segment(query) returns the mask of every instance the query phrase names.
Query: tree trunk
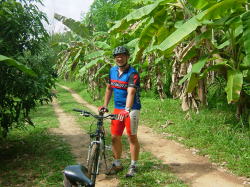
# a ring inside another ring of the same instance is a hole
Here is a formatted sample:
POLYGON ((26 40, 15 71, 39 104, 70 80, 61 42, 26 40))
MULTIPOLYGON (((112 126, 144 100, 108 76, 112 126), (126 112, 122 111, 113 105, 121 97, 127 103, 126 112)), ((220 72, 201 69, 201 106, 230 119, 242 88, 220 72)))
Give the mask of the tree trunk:
MULTIPOLYGON (((172 81, 170 90, 172 95, 173 95, 173 98, 180 98, 182 101, 182 111, 186 111, 190 109, 195 109, 198 113, 198 109, 199 103, 196 98, 197 94, 196 92, 195 94, 195 90, 191 93, 187 93, 186 90, 187 85, 187 81, 186 81, 181 85, 178 84, 181 79, 189 72, 191 71, 192 66, 191 59, 190 61, 185 63, 181 63, 183 57, 192 47, 195 43, 194 41, 191 41, 186 47, 181 44, 177 47, 175 49, 175 60, 172 69, 172 81)), ((202 95, 205 100, 205 98, 202 94, 201 97, 202 95)))
POLYGON ((198 85, 198 96, 202 107, 203 106, 207 105, 206 91, 205 80, 203 79, 201 80, 199 80, 198 85))
POLYGON ((161 100, 163 100, 166 96, 164 92, 164 91, 163 87, 164 89, 162 78, 162 74, 160 69, 159 68, 158 66, 156 69, 157 80, 156 78, 157 91, 159 95, 161 100))

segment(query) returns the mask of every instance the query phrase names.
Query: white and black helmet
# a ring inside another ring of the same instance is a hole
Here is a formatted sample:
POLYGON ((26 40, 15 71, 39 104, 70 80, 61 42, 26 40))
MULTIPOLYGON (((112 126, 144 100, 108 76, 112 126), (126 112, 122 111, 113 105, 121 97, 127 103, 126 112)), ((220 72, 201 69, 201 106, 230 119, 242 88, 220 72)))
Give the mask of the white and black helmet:
POLYGON ((129 56, 129 51, 126 47, 122 46, 119 46, 115 48, 113 52, 113 55, 114 57, 119 54, 125 54, 129 56))

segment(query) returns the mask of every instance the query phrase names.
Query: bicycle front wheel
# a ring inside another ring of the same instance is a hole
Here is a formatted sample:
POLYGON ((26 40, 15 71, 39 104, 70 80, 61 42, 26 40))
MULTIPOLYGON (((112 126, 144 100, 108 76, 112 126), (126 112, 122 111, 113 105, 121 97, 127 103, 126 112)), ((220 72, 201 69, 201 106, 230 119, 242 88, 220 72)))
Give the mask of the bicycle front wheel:
POLYGON ((98 167, 98 163, 100 151, 100 145, 98 144, 93 144, 92 148, 91 146, 90 154, 88 162, 88 176, 95 185, 96 178, 98 167))

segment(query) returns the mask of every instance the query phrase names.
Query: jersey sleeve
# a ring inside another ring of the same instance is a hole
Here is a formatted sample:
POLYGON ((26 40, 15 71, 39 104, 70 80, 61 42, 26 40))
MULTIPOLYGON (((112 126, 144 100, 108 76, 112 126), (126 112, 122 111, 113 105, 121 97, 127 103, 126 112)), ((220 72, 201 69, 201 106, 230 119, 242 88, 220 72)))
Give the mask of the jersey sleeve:
POLYGON ((128 87, 130 87, 139 88, 140 86, 140 81, 139 74, 136 72, 135 72, 131 74, 129 78, 128 87))

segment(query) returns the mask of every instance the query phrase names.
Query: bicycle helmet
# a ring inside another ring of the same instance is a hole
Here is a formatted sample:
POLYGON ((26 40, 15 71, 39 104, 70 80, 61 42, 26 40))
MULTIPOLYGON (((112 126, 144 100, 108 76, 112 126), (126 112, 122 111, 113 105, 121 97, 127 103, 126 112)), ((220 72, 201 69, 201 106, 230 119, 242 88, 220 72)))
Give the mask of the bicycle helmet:
POLYGON ((113 55, 114 57, 119 54, 125 54, 129 56, 129 52, 128 49, 123 46, 119 46, 115 48, 113 52, 113 55))

